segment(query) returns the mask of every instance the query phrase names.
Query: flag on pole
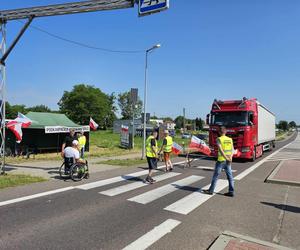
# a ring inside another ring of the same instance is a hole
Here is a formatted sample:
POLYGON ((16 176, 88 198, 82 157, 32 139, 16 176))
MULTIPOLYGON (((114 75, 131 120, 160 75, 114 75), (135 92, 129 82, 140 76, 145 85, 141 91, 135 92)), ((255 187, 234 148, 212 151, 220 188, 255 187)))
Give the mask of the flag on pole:
POLYGON ((22 137, 23 133, 22 132, 22 128, 28 128, 31 124, 32 122, 33 121, 24 115, 20 113, 18 113, 18 117, 13 120, 9 121, 6 125, 6 127, 12 131, 16 137, 18 143, 22 141, 22 137))
POLYGON ((172 148, 172 152, 177 155, 181 152, 183 151, 183 147, 182 147, 178 144, 175 142, 173 142, 172 148))
POLYGON ((11 121, 6 125, 8 129, 10 129, 14 134, 18 143, 19 142, 22 140, 22 124, 17 122, 14 120, 11 121))
POLYGON ((92 130, 97 130, 97 129, 99 125, 91 118, 93 117, 90 117, 90 121, 89 125, 92 130))
POLYGON ((21 113, 19 112, 18 111, 18 115, 16 119, 15 119, 17 122, 22 124, 22 128, 28 128, 31 124, 32 122, 33 121, 21 113))
POLYGON ((241 156, 241 152, 237 149, 236 148, 233 152, 233 157, 236 157, 237 158, 241 156))
POLYGON ((211 150, 210 149, 203 140, 202 140, 195 136, 192 136, 191 141, 189 145, 189 148, 191 148, 195 149, 200 152, 206 155, 210 155, 211 154, 211 150))

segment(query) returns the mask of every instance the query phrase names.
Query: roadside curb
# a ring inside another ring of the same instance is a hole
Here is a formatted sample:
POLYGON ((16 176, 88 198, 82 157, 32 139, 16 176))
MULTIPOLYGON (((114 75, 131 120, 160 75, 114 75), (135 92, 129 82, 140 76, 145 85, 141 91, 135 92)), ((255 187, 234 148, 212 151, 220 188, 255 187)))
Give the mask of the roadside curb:
POLYGON ((249 236, 246 236, 235 233, 228 231, 224 231, 217 239, 212 245, 212 246, 208 248, 209 250, 236 249, 233 245, 231 249, 231 244, 232 242, 236 242, 244 246, 249 245, 253 245, 257 246, 257 249, 265 249, 265 247, 267 247, 274 250, 291 250, 293 249, 289 248, 272 243, 253 238, 249 236))
POLYGON ((281 161, 277 166, 267 178, 265 182, 268 183, 278 184, 285 185, 296 186, 300 186, 300 182, 290 181, 285 180, 277 179, 275 177, 280 169, 284 163, 286 161, 281 161))

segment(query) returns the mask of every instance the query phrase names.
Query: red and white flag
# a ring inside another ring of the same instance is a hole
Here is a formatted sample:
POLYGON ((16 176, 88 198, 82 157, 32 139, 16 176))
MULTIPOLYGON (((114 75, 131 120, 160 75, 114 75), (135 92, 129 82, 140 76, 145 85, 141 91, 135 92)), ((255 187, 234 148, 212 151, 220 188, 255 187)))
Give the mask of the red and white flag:
POLYGON ((90 121, 89 125, 92 130, 97 130, 97 129, 99 125, 90 117, 90 121))
POLYGON ((129 127, 124 125, 121 125, 121 131, 127 133, 129 131, 129 127))
POLYGON ((206 155, 210 155, 211 154, 211 150, 210 149, 203 140, 202 140, 195 136, 192 136, 191 141, 189 145, 189 148, 191 148, 195 149, 200 152, 206 155))
POLYGON ((33 121, 21 113, 19 112, 18 111, 18 115, 16 119, 14 120, 17 121, 17 122, 22 124, 22 128, 28 128, 31 124, 32 122, 33 121))
POLYGON ((241 152, 237 149, 236 148, 233 152, 233 157, 236 157, 237 158, 241 156, 241 152))
POLYGON ((178 144, 175 142, 173 142, 172 148, 172 152, 177 155, 181 152, 183 151, 183 147, 182 147, 178 144))
POLYGON ((9 121, 6 125, 6 127, 12 131, 16 137, 16 138, 19 143, 22 139, 22 134, 23 136, 22 129, 23 128, 27 128, 31 125, 32 121, 27 117, 24 115, 20 113, 18 113, 18 117, 16 119, 9 121))

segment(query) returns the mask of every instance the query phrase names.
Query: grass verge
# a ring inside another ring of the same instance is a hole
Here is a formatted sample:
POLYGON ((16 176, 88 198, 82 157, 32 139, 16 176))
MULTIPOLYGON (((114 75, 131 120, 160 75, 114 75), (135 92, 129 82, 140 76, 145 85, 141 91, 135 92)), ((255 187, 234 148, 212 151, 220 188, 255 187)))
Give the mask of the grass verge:
POLYGON ((29 184, 32 183, 47 181, 47 180, 41 177, 37 177, 28 175, 18 175, 9 174, 5 175, 0 175, 0 189, 3 189, 8 187, 12 187, 29 184))
POLYGON ((277 132, 276 133, 276 141, 280 141, 285 139, 287 137, 293 134, 295 132, 293 131, 279 131, 277 132))
POLYGON ((124 166, 133 166, 137 165, 144 164, 148 161, 144 160, 146 159, 142 160, 139 158, 135 158, 133 159, 113 159, 104 161, 100 161, 96 163, 99 164, 105 164, 109 165, 124 166))

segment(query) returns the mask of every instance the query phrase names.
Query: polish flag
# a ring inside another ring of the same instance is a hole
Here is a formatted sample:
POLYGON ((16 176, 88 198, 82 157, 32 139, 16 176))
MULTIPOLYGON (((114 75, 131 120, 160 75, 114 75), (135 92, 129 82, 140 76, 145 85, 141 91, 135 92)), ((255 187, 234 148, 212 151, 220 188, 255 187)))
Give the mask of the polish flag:
POLYGON ((22 138, 22 124, 17 122, 14 120, 11 121, 6 124, 6 127, 11 130, 14 134, 17 140, 17 142, 21 142, 22 138))
POLYGON ((128 126, 122 125, 121 126, 121 131, 124 132, 128 132, 129 128, 128 126))
POLYGON ((90 117, 90 121, 89 126, 90 126, 92 130, 97 130, 97 129, 99 125, 90 117))
POLYGON ((172 148, 172 152, 177 155, 181 152, 183 151, 183 147, 182 147, 178 144, 175 142, 173 142, 172 148))
POLYGON ((18 115, 16 119, 14 120, 17 121, 17 122, 22 124, 22 128, 28 128, 31 124, 32 122, 33 121, 21 113, 19 112, 18 111, 18 115))
POLYGON ((192 136, 191 141, 189 145, 189 148, 195 149, 200 152, 206 155, 210 155, 211 154, 211 150, 210 149, 203 140, 202 140, 195 136, 192 136))
POLYGON ((236 148, 233 152, 233 157, 237 157, 237 158, 241 156, 241 152, 237 149, 236 148))
POLYGON ((31 124, 32 122, 33 121, 24 115, 20 113, 18 113, 18 117, 13 120, 9 121, 6 125, 6 127, 12 131, 16 137, 17 141, 17 142, 21 142, 23 133, 22 132, 22 128, 28 128, 31 124))

